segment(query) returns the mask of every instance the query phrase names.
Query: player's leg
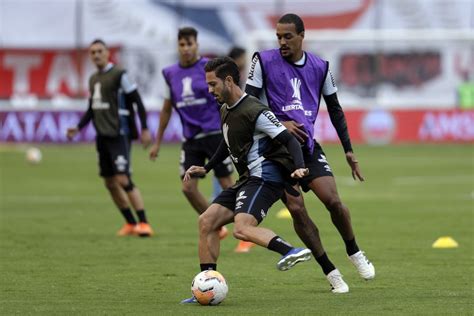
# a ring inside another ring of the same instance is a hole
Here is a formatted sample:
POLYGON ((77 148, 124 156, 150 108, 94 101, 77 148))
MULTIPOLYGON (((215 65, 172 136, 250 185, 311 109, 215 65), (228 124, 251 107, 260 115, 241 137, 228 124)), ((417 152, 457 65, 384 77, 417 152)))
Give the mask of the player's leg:
POLYGON ((113 166, 115 177, 117 181, 126 193, 129 200, 138 218, 138 224, 135 228, 135 233, 140 236, 145 237, 151 236, 153 232, 147 220, 143 199, 139 190, 133 182, 130 175, 131 173, 131 158, 130 160, 131 142, 127 136, 118 136, 115 143, 111 148, 111 154, 114 164, 113 166))
POLYGON ((356 242, 351 222, 349 209, 343 204, 338 194, 335 180, 330 167, 327 161, 324 153, 319 145, 316 146, 311 160, 308 164, 310 169, 310 173, 313 177, 303 185, 312 190, 325 206, 330 213, 332 222, 339 232, 345 244, 347 254, 357 269, 360 275, 365 279, 372 279, 375 275, 375 270, 373 265, 367 259, 365 255, 359 248, 356 242))
POLYGON ((314 179, 309 185, 312 190, 324 204, 329 211, 330 212, 332 221, 338 230, 342 237, 346 246, 346 251, 351 261, 355 266, 363 279, 373 279, 375 276, 375 270, 373 265, 359 248, 356 242, 352 228, 349 210, 341 201, 337 192, 336 184, 334 178, 326 176, 314 179))
MULTIPOLYGON (((193 165, 200 166, 204 166, 205 160, 205 155, 200 148, 199 140, 189 140, 183 143, 182 148, 180 160, 180 173, 181 179, 184 177, 185 171, 193 165)), ((206 210, 209 205, 208 201, 206 199, 198 189, 198 183, 200 178, 193 178, 188 181, 182 182, 182 191, 186 198, 193 208, 198 214, 202 214, 206 210)))
POLYGON ((122 228, 117 233, 117 235, 122 236, 130 235, 134 234, 134 229, 136 225, 136 221, 130 209, 127 195, 115 177, 116 173, 114 160, 112 154, 115 144, 113 140, 98 136, 96 140, 96 145, 99 161, 100 176, 104 178, 104 184, 108 191, 114 203, 120 211, 126 222, 122 228))
POLYGON ((120 185, 126 193, 129 200, 138 218, 138 223, 134 230, 136 234, 142 237, 148 237, 154 234, 153 230, 148 222, 144 205, 143 199, 140 191, 134 184, 129 175, 125 174, 116 175, 117 180, 120 184, 120 185))
MULTIPOLYGON (((199 249, 200 269, 201 271, 210 270, 217 270, 217 261, 220 251, 220 246, 219 229, 224 225, 233 221, 234 217, 233 209, 235 202, 236 190, 231 188, 223 191, 215 198, 215 203, 211 204, 206 211, 199 216, 199 249)), ((181 301, 182 304, 197 303, 196 298, 192 297, 181 301)))
POLYGON ((265 182, 258 178, 251 177, 245 184, 238 189, 237 197, 235 203, 234 236, 240 240, 249 241, 276 252, 280 253, 282 256, 276 267, 281 270, 287 270, 297 263, 303 261, 309 260, 311 256, 311 250, 303 248, 295 248, 267 228, 257 227, 258 225, 266 216, 269 209, 276 201, 280 199, 283 193, 283 183, 265 182))
POLYGON ((328 275, 332 270, 336 269, 334 265, 329 259, 323 247, 317 226, 310 217, 306 209, 302 193, 300 190, 298 185, 294 185, 293 189, 300 194, 296 196, 285 191, 285 195, 282 199, 292 216, 294 229, 298 236, 303 242, 312 252, 317 262, 321 267, 325 275, 328 275))
POLYGON ((223 225, 233 222, 234 214, 232 210, 220 204, 212 203, 206 211, 199 216, 199 256, 202 271, 210 269, 216 270, 216 266, 220 251, 220 245, 219 230, 223 225))

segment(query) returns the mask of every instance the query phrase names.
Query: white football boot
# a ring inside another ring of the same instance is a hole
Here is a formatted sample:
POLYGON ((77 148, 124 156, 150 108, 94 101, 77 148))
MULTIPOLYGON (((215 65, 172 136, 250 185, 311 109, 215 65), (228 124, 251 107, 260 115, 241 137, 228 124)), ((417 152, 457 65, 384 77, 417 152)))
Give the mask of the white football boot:
POLYGON ((359 275, 366 280, 370 280, 374 278, 375 276, 375 269, 372 263, 368 260, 363 251, 358 251, 358 252, 350 256, 349 255, 350 262, 351 261, 358 271, 359 275))
POLYGON ((349 288, 348 286, 342 278, 342 274, 340 273, 338 269, 335 269, 329 273, 326 277, 332 287, 331 292, 334 293, 338 294, 347 293, 349 292, 349 288))

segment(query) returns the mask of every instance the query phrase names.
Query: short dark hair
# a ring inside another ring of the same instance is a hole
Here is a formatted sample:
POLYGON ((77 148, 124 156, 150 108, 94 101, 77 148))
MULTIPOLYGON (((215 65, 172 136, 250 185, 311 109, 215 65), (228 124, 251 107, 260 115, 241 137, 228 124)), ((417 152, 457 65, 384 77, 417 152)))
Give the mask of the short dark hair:
POLYGON ((228 76, 231 76, 235 84, 239 86, 239 81, 240 75, 238 67, 234 61, 230 57, 224 56, 226 57, 218 57, 210 60, 206 63, 205 68, 205 72, 215 72, 217 77, 223 80, 228 76))
POLYGON ((99 38, 96 39, 95 39, 91 42, 90 46, 94 45, 95 44, 100 44, 107 48, 108 48, 104 40, 103 40, 99 38))
POLYGON ((182 27, 184 28, 180 28, 178 32, 178 40, 180 40, 183 38, 193 37, 197 40, 198 31, 195 28, 191 27, 182 27))
POLYGON ((240 57, 246 53, 246 50, 244 48, 237 46, 233 46, 235 47, 232 47, 227 56, 235 60, 236 59, 240 57))
POLYGON ((290 13, 283 15, 278 21, 278 23, 285 24, 294 24, 296 29, 296 33, 298 33, 298 34, 304 31, 305 31, 304 24, 301 18, 297 15, 292 13, 290 13))

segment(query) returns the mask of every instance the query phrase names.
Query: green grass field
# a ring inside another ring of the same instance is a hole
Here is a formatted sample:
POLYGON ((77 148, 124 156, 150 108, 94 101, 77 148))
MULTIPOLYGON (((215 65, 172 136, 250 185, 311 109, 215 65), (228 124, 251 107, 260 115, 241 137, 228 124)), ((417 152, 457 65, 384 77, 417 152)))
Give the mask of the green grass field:
MULTIPOLYGON (((329 292, 329 285, 314 260, 297 266, 288 272, 280 272, 274 267, 279 255, 262 248, 254 249, 249 254, 236 254, 232 251, 237 242, 231 237, 223 241, 218 269, 226 278, 229 285, 229 296, 219 307, 179 306, 180 300, 189 297, 191 280, 199 270, 197 251, 197 217, 181 194, 178 167, 179 148, 176 144, 164 147, 157 162, 148 162, 146 153, 137 145, 133 151, 134 180, 143 193, 150 220, 157 234, 151 239, 119 238, 114 235, 123 222, 97 174, 96 155, 92 145, 75 146, 40 146, 44 160, 38 165, 28 165, 24 158, 24 148, 6 146, 0 147, 1 185, 0 238, 0 314, 89 315, 328 315, 386 315, 440 314, 473 315, 473 249, 474 151, 471 145, 414 145, 383 147, 355 147, 367 182, 359 184, 352 180, 340 146, 324 146, 336 176, 340 196, 350 209, 358 243, 375 265, 377 275, 375 280, 368 282, 361 280, 346 257, 343 243, 331 222, 328 214, 314 196, 306 194, 306 202, 311 215, 319 227, 325 247, 331 259, 341 271, 350 287, 350 293, 338 296, 329 292), (455 249, 432 249, 431 244, 440 236, 452 236, 460 245, 455 249)), ((291 220, 277 219, 275 215, 282 206, 279 202, 271 210, 262 225, 272 229, 295 245, 302 245, 293 231, 291 220)), ((201 188, 210 195, 210 180, 204 180, 201 188)))

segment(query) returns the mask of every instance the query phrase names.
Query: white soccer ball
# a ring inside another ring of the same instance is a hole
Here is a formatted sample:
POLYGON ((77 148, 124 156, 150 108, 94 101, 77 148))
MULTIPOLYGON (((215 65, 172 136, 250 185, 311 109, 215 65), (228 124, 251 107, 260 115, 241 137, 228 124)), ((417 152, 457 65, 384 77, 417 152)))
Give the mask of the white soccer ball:
POLYGON ((225 299, 228 292, 228 287, 225 278, 219 272, 211 270, 206 270, 208 271, 203 271, 196 275, 192 283, 191 289, 193 295, 201 305, 218 305, 225 299))
POLYGON ((31 147, 27 149, 26 154, 26 159, 29 163, 33 164, 37 164, 41 162, 42 158, 42 154, 40 150, 38 148, 34 147, 31 147))

